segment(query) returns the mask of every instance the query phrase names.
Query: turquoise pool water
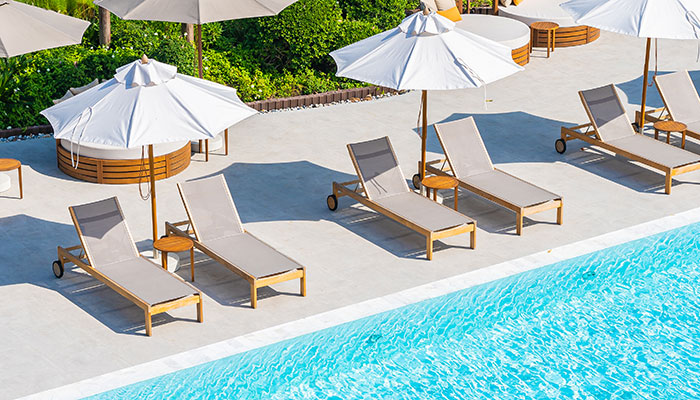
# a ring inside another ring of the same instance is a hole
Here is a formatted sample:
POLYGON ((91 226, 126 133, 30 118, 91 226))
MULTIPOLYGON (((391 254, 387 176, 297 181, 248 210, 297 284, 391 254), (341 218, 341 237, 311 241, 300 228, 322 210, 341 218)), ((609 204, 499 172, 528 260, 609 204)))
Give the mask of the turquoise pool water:
MULTIPOLYGON (((154 399, 171 398, 194 399, 357 399, 362 398, 417 399, 458 398, 481 399, 561 398, 566 399, 674 399, 700 398, 700 225, 695 224, 472 288, 398 309, 98 395, 97 399, 154 399)), ((439 269, 439 260, 430 265, 439 269)))

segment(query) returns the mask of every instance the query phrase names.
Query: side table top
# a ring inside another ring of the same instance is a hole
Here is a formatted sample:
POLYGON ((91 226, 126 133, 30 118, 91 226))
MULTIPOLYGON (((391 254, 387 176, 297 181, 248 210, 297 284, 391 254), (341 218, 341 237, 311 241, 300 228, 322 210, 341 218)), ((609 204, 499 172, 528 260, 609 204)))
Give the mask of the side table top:
POLYGON ((426 187, 432 189, 440 190, 445 189, 452 189, 458 186, 459 182, 456 178, 448 176, 432 176, 424 178, 421 182, 421 184, 426 187))
POLYGON ((165 252, 180 252, 190 250, 194 245, 191 239, 180 236, 168 236, 155 241, 153 246, 157 250, 165 252))
POLYGON ((4 158, 0 158, 0 171, 8 171, 20 168, 21 164, 20 161, 14 159, 4 158))
POLYGON ((539 22, 535 22, 530 25, 533 29, 540 30, 551 30, 556 29, 560 26, 557 23, 545 21, 537 21, 539 22))
POLYGON ((681 132, 687 130, 687 125, 681 122, 669 120, 664 120, 662 121, 658 121, 653 124, 654 128, 661 131, 670 132, 681 132))

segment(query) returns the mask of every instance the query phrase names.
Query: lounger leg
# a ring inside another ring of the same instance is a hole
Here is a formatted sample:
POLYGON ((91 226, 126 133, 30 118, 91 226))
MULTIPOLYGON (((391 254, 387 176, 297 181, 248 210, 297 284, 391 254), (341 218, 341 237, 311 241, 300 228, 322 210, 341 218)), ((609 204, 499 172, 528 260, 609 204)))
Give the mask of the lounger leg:
POLYGON ((471 249, 475 249, 476 241, 476 226, 475 228, 470 234, 470 245, 471 249))
POLYGON ((671 194, 672 176, 670 172, 669 171, 666 175, 665 182, 665 193, 670 195, 671 194))
POLYGON ((557 223, 558 225, 562 225, 563 223, 563 201, 558 208, 557 211, 557 223))
POLYGON ((203 300, 200 294, 199 302, 197 304, 197 318, 198 322, 202 323, 203 321, 203 300))
POLYGON ((150 310, 145 310, 145 331, 147 336, 152 336, 152 324, 150 310))
POLYGON ((194 266, 194 248, 193 246, 190 250, 190 256, 191 264, 190 262, 191 272, 191 281, 193 282, 195 281, 194 266))
POLYGON ((427 258, 428 260, 432 260, 433 252, 433 242, 432 235, 428 235, 426 239, 426 244, 427 258))
POLYGON ((522 212, 517 212, 516 215, 516 232, 519 237, 522 233, 523 221, 523 217, 522 212))
POLYGON ((300 279, 300 291, 302 296, 305 297, 306 295, 306 275, 305 270, 303 270, 303 274, 301 278, 300 279))
POLYGON ((251 288, 251 307, 255 309, 256 307, 257 309, 257 289, 254 283, 251 283, 250 290, 251 288))

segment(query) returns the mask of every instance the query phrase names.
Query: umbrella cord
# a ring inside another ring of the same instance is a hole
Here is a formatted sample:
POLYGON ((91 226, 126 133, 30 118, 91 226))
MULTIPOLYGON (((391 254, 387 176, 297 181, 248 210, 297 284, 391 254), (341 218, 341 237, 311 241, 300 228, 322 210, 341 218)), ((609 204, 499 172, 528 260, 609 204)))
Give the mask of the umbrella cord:
POLYGON ((484 88, 483 93, 483 98, 484 110, 488 110, 488 103, 486 86, 486 82, 461 58, 456 59, 483 87, 484 88))
POLYGON ((652 78, 648 83, 648 87, 652 87, 654 84, 654 79, 658 74, 658 40, 656 37, 654 40, 654 59, 655 65, 654 70, 654 74, 652 78))
POLYGON ((80 141, 86 129, 87 124, 92 115, 92 107, 88 107, 88 109, 83 111, 80 116, 76 124, 73 128, 71 135, 70 144, 71 160, 71 164, 74 169, 77 169, 79 164, 80 141), (86 111, 89 111, 89 116, 82 128, 78 139, 77 151, 75 161, 74 156, 73 149, 76 130, 80 125, 82 121, 86 111))
POLYGON ((423 131, 422 133, 421 119, 423 107, 423 97, 421 94, 421 100, 419 105, 419 109, 418 116, 416 123, 416 127, 417 131, 422 138, 423 131))
POLYGON ((148 190, 145 196, 142 188, 142 184, 143 178, 145 171, 145 146, 140 146, 142 147, 141 152, 141 164, 140 168, 138 184, 140 197, 141 197, 144 201, 149 199, 151 194, 150 191, 150 185, 148 186, 148 190))

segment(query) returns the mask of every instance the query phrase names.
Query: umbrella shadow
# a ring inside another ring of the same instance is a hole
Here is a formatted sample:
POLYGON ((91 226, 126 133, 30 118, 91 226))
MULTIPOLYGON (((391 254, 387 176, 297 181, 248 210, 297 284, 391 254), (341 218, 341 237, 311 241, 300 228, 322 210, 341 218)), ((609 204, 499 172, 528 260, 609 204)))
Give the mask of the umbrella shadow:
MULTIPOLYGON (((560 138, 560 130, 562 126, 571 126, 588 121, 565 121, 550 119, 519 111, 506 113, 480 114, 455 113, 437 123, 453 121, 472 116, 475 120, 492 161, 495 165, 517 163, 564 163, 574 166, 590 173, 640 192, 664 195, 664 177, 658 172, 631 162, 627 158, 609 153, 580 141, 569 141, 567 153, 560 155, 554 150, 554 141, 560 138)), ((515 225, 514 214, 508 210, 464 190, 460 190, 460 211, 477 220, 480 228, 490 232, 514 234, 515 225)), ((427 151, 442 154, 443 150, 435 133, 434 126, 430 125, 428 130, 427 151)), ((552 220, 547 213, 525 217, 525 225, 552 220)), ((687 141, 686 150, 700 154, 700 142, 687 141)), ((679 145, 680 137, 672 137, 672 144, 679 145)), ((681 183, 692 183, 674 178, 674 185, 681 183)), ((420 135, 419 130, 414 128, 415 135, 420 135)), ((447 203, 451 204, 451 197, 447 196, 447 203)), ((559 193, 566 198, 567 193, 559 193)), ((569 179, 563 175, 561 179, 569 179)))
MULTIPOLYGON (((23 214, 0 218, 0 251, 6 259, 3 265, 3 274, 0 274, 0 286, 28 284, 54 291, 59 294, 117 334, 145 335, 144 316, 141 309, 78 267, 71 264, 66 266, 64 276, 58 280, 53 274, 51 264, 53 260, 57 259, 56 246, 72 246, 80 243, 73 225, 52 222, 36 218, 23 214)), ((178 318, 165 313, 155 315, 152 322, 154 326, 165 324, 178 320, 197 321, 192 307, 192 318, 178 318)))

